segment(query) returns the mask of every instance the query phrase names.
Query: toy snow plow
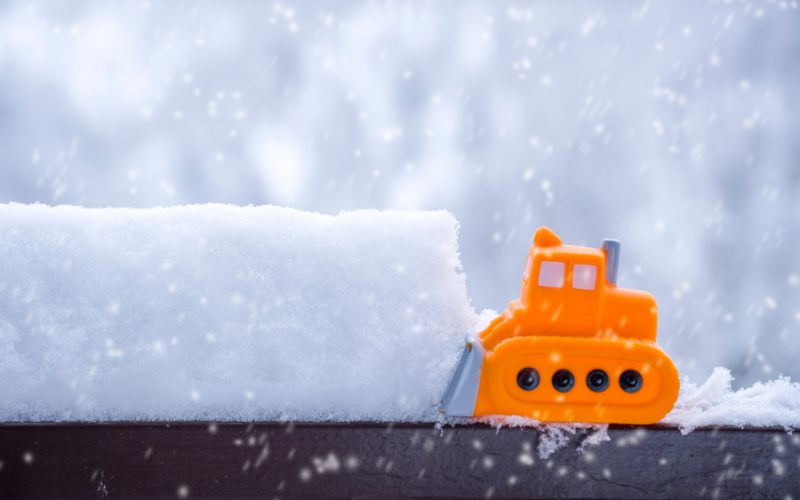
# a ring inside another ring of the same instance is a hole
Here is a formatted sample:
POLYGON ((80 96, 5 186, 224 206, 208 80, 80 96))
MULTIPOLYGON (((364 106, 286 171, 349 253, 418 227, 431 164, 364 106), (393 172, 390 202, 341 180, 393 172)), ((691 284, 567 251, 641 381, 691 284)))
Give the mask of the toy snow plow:
POLYGON ((507 309, 479 334, 480 340, 468 342, 442 404, 441 412, 450 416, 517 415, 545 421, 638 424, 649 424, 660 420, 673 408, 680 386, 678 373, 672 361, 656 343, 657 307, 654 298, 646 292, 616 288, 620 243, 616 240, 605 239, 600 249, 563 245, 559 237, 546 226, 536 231, 524 270, 520 299, 512 301, 507 309))

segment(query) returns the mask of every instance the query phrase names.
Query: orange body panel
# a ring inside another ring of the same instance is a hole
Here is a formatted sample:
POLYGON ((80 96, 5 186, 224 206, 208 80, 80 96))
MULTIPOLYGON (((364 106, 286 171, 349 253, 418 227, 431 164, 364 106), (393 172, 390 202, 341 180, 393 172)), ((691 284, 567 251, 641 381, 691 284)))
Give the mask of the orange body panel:
POLYGON ((606 254, 604 250, 565 245, 550 229, 542 227, 536 232, 524 271, 520 298, 516 300, 480 334, 485 353, 474 416, 498 414, 528 416, 539 420, 647 424, 660 420, 672 409, 680 386, 678 373, 669 357, 655 344, 657 327, 657 308, 654 298, 649 293, 619 288, 606 280, 606 254), (574 379, 572 388, 559 393, 551 379, 560 370, 568 370, 574 379), (523 390, 518 380, 522 369, 535 369, 540 379, 534 389, 523 390), (639 387, 633 392, 623 390, 620 376, 631 369, 640 375, 639 387), (599 391, 590 390, 587 376, 594 370, 602 370, 606 375, 606 388, 599 391))

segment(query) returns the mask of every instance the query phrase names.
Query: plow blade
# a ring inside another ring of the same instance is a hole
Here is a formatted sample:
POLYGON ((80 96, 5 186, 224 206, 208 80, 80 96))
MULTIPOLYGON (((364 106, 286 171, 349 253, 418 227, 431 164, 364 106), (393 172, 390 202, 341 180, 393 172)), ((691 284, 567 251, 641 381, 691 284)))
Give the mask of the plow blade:
POLYGON ((450 383, 441 407, 440 412, 448 416, 469 417, 473 416, 476 404, 479 387, 481 369, 483 364, 485 350, 480 342, 467 342, 465 346, 454 376, 450 383))

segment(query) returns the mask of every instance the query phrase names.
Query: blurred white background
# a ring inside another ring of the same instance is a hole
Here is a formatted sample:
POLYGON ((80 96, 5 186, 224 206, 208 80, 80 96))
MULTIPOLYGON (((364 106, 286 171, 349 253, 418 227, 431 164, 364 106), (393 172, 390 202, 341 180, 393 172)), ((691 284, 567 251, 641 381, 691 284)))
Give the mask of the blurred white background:
POLYGON ((0 14, 0 202, 146 207, 196 203, 275 204, 331 214, 361 208, 425 210, 447 208, 461 221, 459 242, 474 308, 502 310, 516 294, 534 229, 547 224, 568 243, 598 246, 605 236, 622 240, 620 286, 653 292, 660 306, 659 339, 683 374, 702 382, 718 364, 732 369, 735 388, 784 374, 800 379, 800 112, 800 18, 797 1, 642 1, 562 2, 555 0, 531 3, 409 1, 268 3, 262 2, 4 2, 0 14))

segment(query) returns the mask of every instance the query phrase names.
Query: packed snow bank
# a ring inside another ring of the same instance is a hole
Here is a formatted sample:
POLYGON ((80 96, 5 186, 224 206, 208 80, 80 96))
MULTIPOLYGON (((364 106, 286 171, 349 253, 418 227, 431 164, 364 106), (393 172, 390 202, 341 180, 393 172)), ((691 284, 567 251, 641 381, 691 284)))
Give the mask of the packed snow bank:
POLYGON ((461 352, 463 334, 478 322, 468 300, 457 248, 457 220, 448 212, 395 212, 355 211, 334 217, 276 207, 192 206, 144 210, 8 204, 0 209, 0 421, 173 419, 178 420, 433 420, 461 352))
POLYGON ((800 384, 794 383, 786 376, 765 384, 759 382, 751 387, 733 392, 731 388, 732 377, 728 369, 717 367, 707 381, 700 388, 686 380, 682 383, 680 395, 675 407, 660 423, 678 426, 683 434, 687 434, 696 428, 702 426, 728 425, 742 427, 747 425, 760 427, 781 426, 790 432, 794 429, 800 428, 800 384))

